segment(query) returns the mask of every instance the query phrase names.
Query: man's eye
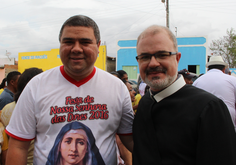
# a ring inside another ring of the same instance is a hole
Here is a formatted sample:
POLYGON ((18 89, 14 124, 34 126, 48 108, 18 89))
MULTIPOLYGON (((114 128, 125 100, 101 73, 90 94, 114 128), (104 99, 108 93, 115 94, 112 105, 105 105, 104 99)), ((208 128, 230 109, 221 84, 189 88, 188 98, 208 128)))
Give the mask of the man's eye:
POLYGON ((82 41, 81 43, 85 44, 89 44, 91 42, 87 41, 82 41))
POLYGON ((68 44, 73 43, 73 41, 65 41, 63 42, 68 44))
POLYGON ((159 58, 163 58, 167 56, 166 54, 159 54, 158 56, 159 58))
POLYGON ((159 58, 167 58, 165 57, 170 56, 166 53, 160 53, 162 54, 157 54, 156 57, 159 58))
POLYGON ((150 59, 150 55, 144 55, 140 58, 143 60, 147 60, 150 59))
POLYGON ((81 40, 80 43, 83 44, 89 44, 93 42, 90 40, 81 40))

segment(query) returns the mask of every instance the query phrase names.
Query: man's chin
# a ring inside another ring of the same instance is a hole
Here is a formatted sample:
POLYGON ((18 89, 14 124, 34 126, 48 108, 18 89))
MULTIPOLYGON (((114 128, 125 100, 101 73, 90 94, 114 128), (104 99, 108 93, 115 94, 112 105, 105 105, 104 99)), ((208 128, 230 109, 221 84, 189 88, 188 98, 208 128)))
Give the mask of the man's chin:
POLYGON ((153 79, 155 80, 151 79, 151 80, 146 78, 144 82, 149 86, 152 88, 157 88, 158 87, 161 82, 162 85, 161 81, 162 83, 161 79, 153 79))
POLYGON ((150 88, 156 91, 162 90, 163 89, 167 87, 173 83, 173 78, 171 77, 162 78, 158 77, 154 77, 151 79, 147 78, 145 79, 145 83, 150 86, 150 88))

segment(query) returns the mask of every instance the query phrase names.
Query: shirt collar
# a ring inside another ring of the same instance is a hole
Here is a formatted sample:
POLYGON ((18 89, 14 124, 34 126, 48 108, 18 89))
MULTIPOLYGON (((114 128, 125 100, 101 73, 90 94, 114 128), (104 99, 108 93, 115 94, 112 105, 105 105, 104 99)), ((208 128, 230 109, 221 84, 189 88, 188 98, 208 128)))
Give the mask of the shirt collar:
POLYGON ((222 73, 224 72, 218 69, 212 69, 207 72, 215 72, 222 73))
POLYGON ((178 77, 176 81, 166 88, 160 92, 156 94, 153 96, 151 92, 150 90, 150 93, 151 97, 152 97, 158 102, 159 102, 165 98, 173 94, 183 87, 186 83, 182 75, 178 75, 178 77))
POLYGON ((9 93, 13 98, 14 94, 14 93, 7 88, 3 89, 5 90, 5 92, 9 93))
POLYGON ((77 81, 72 78, 68 75, 67 74, 64 69, 64 65, 63 65, 59 67, 61 68, 60 69, 61 73, 64 77, 65 78, 71 83, 77 86, 78 87, 79 87, 87 82, 91 79, 93 79, 91 78, 95 75, 96 71, 96 67, 94 67, 92 73, 90 75, 79 81, 77 81))

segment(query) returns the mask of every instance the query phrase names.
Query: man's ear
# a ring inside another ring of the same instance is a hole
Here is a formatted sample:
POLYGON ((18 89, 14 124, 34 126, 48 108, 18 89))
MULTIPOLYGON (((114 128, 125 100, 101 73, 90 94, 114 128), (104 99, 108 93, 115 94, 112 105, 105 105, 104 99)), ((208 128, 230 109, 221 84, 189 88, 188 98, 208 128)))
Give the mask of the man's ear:
POLYGON ((178 62, 179 64, 179 61, 181 57, 181 53, 179 51, 176 55, 177 64, 178 62))
POLYGON ((100 43, 101 45, 101 40, 97 43, 98 49, 98 53, 101 53, 99 51, 100 43))
POLYGON ((221 71, 224 73, 225 73, 225 71, 226 67, 221 71))
POLYGON ((14 82, 16 82, 14 80, 10 80, 10 85, 13 86, 14 86, 14 82))

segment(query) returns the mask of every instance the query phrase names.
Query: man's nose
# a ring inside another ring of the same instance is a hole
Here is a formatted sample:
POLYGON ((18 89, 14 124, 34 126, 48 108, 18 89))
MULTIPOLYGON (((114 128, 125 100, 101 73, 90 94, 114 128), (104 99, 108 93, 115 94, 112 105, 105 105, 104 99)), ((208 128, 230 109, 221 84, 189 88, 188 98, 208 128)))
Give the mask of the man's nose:
POLYGON ((70 50, 74 53, 78 53, 83 51, 82 46, 77 40, 73 46, 72 50, 70 50))
POLYGON ((160 66, 160 62, 153 56, 152 56, 149 63, 149 67, 153 68, 154 67, 160 66))

